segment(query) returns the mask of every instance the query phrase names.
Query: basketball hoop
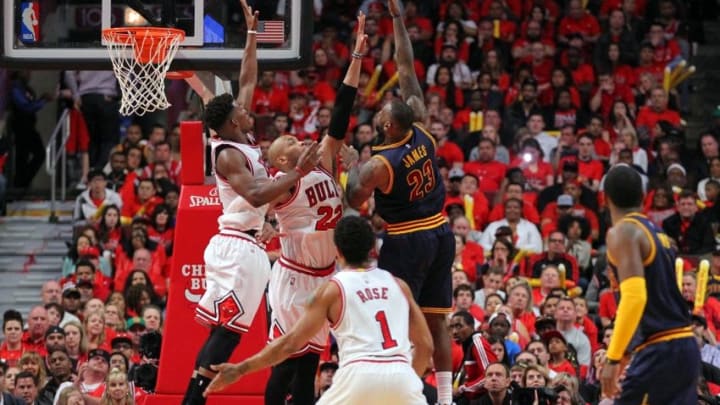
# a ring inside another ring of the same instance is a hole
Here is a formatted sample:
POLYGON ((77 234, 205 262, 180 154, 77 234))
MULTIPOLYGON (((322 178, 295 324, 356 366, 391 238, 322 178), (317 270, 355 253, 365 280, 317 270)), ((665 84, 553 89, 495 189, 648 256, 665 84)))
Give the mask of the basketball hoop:
POLYGON ((184 31, 172 28, 150 27, 124 27, 122 28, 111 28, 103 30, 103 39, 107 44, 115 75, 118 80, 122 93, 120 113, 127 116, 133 114, 141 115, 157 110, 164 110, 170 106, 165 94, 165 87, 164 80, 180 44, 185 38, 184 31))

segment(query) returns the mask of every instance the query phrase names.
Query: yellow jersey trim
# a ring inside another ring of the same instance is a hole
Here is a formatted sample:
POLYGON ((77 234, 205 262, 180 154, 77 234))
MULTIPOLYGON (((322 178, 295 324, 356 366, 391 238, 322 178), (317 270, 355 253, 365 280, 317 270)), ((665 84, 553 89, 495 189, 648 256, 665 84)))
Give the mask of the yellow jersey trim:
POLYGON ((418 231, 434 229, 446 223, 448 220, 439 213, 432 216, 415 220, 408 221, 391 224, 387 224, 386 230, 388 235, 397 235, 410 233, 418 231))
POLYGON ((421 307, 421 311, 424 313, 429 314, 448 314, 452 312, 452 308, 448 308, 430 307, 421 307))
POLYGON ((386 157, 379 155, 375 155, 371 158, 376 158, 380 160, 388 170, 389 178, 387 187, 383 190, 380 191, 384 194, 389 194, 392 190, 394 183, 394 171, 391 164, 386 157))
POLYGON ((373 146, 372 151, 381 151, 399 147, 400 146, 401 146, 409 141, 413 134, 413 133, 412 129, 409 129, 406 135, 400 140, 390 144, 373 146))
MULTIPOLYGON (((656 244, 652 234, 647 227, 642 224, 638 219, 630 216, 627 216, 620 220, 638 225, 640 229, 642 229, 648 239, 650 246, 650 252, 647 257, 643 260, 643 265, 646 266, 650 265, 654 260, 656 256, 657 250, 656 244)), ((610 257, 608 254, 608 260, 610 257)), ((630 214, 634 217, 635 215, 630 214)))
POLYGON ((651 336, 643 343, 638 346, 634 351, 634 354, 644 349, 648 346, 654 344, 683 338, 694 337, 694 335, 691 326, 684 327, 671 329, 657 333, 651 336))

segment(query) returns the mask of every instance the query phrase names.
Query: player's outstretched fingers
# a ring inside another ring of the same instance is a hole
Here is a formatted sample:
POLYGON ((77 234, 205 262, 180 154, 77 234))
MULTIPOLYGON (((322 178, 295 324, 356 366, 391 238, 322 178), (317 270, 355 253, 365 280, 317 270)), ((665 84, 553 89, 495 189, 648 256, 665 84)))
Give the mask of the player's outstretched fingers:
POLYGON ((206 389, 203 394, 204 397, 211 393, 222 391, 239 377, 238 373, 234 369, 233 365, 228 363, 222 363, 222 364, 210 366, 211 370, 218 372, 206 389))

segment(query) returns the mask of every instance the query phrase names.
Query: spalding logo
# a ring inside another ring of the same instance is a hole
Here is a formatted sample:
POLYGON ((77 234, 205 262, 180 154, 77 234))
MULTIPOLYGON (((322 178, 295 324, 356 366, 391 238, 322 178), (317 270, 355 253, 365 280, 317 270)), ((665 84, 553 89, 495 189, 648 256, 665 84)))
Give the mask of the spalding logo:
POLYGON ((181 273, 188 281, 186 285, 184 293, 186 300, 192 303, 198 303, 206 289, 205 268, 205 264, 185 264, 181 266, 181 273))
POLYGON ((203 195, 199 196, 197 195, 193 195, 189 196, 189 208, 199 207, 214 206, 220 206, 221 204, 218 194, 217 187, 212 187, 207 195, 203 195))

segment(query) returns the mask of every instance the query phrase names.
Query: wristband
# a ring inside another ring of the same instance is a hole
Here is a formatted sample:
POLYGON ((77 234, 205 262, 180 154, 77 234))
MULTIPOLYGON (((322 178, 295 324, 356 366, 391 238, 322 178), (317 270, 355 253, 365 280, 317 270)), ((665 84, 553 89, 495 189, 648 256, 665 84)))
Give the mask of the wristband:
POLYGON ((357 52, 353 51, 351 55, 353 59, 362 59, 363 57, 363 55, 357 52))
POLYGON ((248 29, 247 34, 257 34, 257 31, 255 30, 249 30, 248 29))
POLYGON ((620 363, 620 360, 615 360, 607 359, 606 362, 606 364, 611 365, 615 365, 620 363))

